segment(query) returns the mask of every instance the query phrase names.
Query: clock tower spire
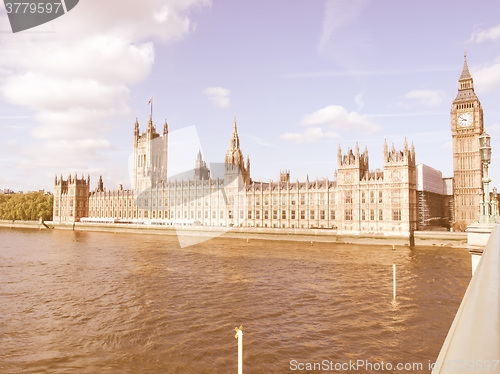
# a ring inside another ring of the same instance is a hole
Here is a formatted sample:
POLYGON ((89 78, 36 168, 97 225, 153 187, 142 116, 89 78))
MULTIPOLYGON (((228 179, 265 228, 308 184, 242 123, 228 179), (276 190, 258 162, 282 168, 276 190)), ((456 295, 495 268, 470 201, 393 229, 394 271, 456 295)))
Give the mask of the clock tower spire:
POLYGON ((454 224, 456 229, 463 230, 468 225, 479 221, 479 206, 482 195, 482 174, 481 159, 479 149, 479 137, 483 130, 483 110, 479 100, 474 91, 473 79, 468 67, 466 53, 464 53, 464 66, 458 82, 458 92, 451 109, 451 125, 453 144, 454 190, 454 224))
POLYGON ((474 91, 473 80, 468 68, 466 52, 464 54, 464 64, 461 76, 460 75, 459 82, 458 93, 455 101, 468 101, 474 99, 478 100, 474 91))

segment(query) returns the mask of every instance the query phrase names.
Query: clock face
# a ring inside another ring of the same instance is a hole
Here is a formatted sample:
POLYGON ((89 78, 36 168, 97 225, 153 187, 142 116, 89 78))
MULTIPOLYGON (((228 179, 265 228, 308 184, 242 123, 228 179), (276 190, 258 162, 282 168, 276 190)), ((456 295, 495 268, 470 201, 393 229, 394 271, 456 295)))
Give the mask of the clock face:
POLYGON ((472 125, 473 121, 473 117, 472 113, 468 112, 467 112, 459 115, 457 119, 457 126, 460 127, 468 127, 472 125))

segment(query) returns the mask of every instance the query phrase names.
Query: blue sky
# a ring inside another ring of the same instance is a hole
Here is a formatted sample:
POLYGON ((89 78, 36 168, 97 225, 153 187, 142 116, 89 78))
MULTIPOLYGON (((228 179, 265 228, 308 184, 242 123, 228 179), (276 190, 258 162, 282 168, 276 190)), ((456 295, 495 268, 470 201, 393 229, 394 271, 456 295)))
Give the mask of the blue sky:
POLYGON ((500 22, 500 3, 496 1, 409 1, 381 0, 271 1, 147 0, 139 2, 82 0, 70 13, 54 21, 26 32, 12 34, 4 9, 0 9, 0 188, 52 190, 54 174, 90 173, 93 188, 101 173, 108 188, 129 184, 127 161, 132 148, 133 125, 137 116, 144 132, 149 114, 148 99, 154 97, 154 121, 159 131, 166 116, 171 132, 195 125, 207 162, 222 162, 227 149, 235 115, 244 156, 250 155, 252 179, 259 180, 279 179, 279 170, 290 169, 292 179, 334 178, 339 143, 344 152, 358 141, 361 148, 368 147, 371 169, 382 168, 382 148, 384 139, 402 149, 404 137, 415 144, 417 160, 442 171, 444 176, 452 176, 450 109, 457 90, 465 48, 476 91, 482 103, 486 129, 492 137, 493 155, 491 174, 495 186, 500 178, 500 22))

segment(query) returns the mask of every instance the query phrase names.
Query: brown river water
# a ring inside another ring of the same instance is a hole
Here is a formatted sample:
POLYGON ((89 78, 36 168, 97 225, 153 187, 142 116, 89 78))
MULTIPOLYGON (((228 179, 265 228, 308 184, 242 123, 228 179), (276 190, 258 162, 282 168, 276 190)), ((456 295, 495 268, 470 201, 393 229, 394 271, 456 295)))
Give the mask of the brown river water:
POLYGON ((470 256, 466 250, 441 247, 405 247, 354 245, 300 242, 233 239, 213 239, 191 247, 180 248, 176 238, 171 236, 44 230, 0 229, 0 373, 237 373, 237 343, 234 328, 243 324, 244 373, 352 373, 356 372, 429 373, 429 364, 435 361, 470 279, 470 256), (397 265, 397 300, 392 299, 392 263, 397 265))

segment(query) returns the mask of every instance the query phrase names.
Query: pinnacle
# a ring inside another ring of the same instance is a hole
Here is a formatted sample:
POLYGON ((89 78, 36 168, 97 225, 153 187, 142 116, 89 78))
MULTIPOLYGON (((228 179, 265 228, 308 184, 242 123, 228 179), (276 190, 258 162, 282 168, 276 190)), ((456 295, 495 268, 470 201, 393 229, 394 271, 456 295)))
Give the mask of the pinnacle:
POLYGON ((462 73, 459 79, 459 80, 470 79, 472 78, 468 68, 466 56, 466 53, 464 53, 464 65, 462 73))

